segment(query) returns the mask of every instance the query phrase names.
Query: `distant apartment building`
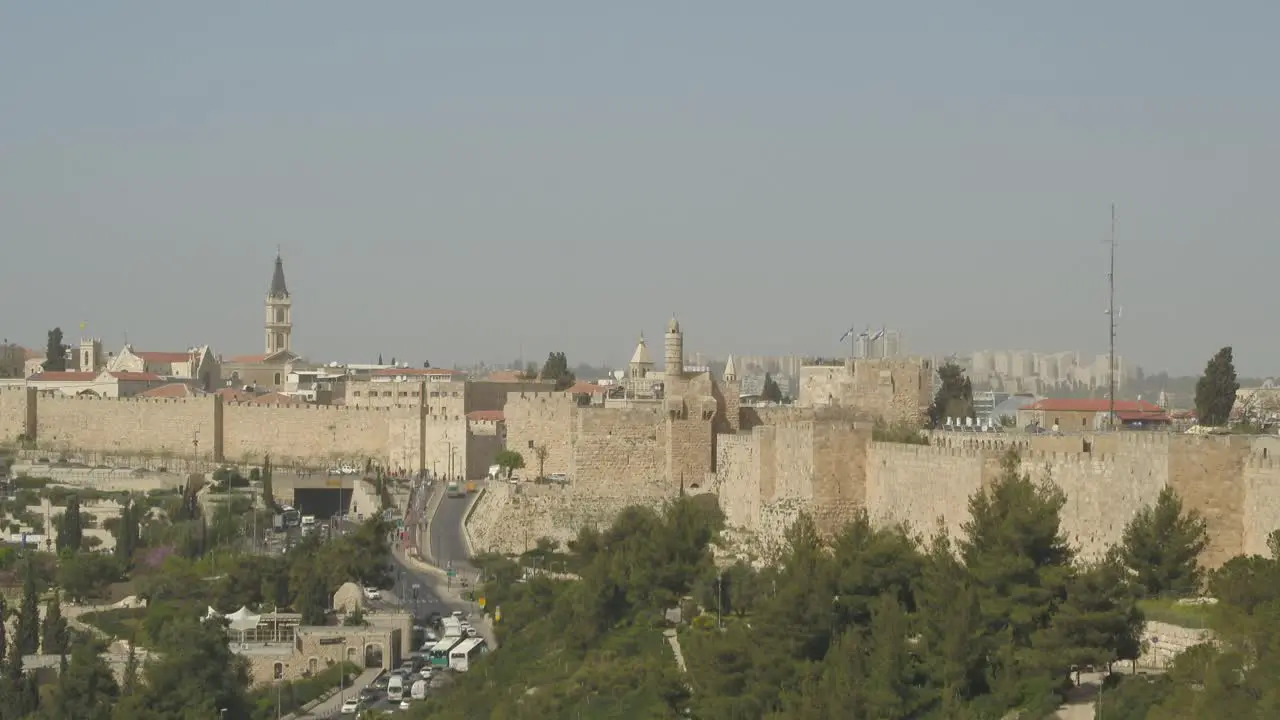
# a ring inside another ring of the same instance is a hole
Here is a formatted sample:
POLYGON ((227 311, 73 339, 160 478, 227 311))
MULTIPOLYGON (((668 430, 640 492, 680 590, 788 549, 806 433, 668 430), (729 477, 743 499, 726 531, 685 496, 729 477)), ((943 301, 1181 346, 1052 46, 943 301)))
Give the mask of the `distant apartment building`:
MULTIPOLYGON (((1110 382, 1108 355, 1086 356, 1074 351, 1047 353, 1018 350, 981 350, 973 353, 970 359, 969 376, 976 386, 995 392, 1050 395, 1056 392, 1068 392, 1106 390, 1110 382)), ((1124 388, 1128 375, 1123 358, 1116 355, 1116 381, 1118 391, 1124 388)))

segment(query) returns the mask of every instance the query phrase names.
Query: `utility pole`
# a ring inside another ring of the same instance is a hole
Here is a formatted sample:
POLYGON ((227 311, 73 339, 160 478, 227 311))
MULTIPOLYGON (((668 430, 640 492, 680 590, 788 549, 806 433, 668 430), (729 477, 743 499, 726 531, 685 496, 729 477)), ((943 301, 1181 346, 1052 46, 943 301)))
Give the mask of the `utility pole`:
POLYGON ((1115 430, 1115 404, 1117 383, 1115 350, 1116 332, 1115 285, 1116 218, 1116 208, 1113 202, 1111 208, 1111 220, 1109 244, 1109 270, 1108 274, 1109 292, 1109 303, 1107 312, 1109 320, 1109 333, 1108 378, 1109 390, 1108 397, 1109 401, 1108 424, 1110 430, 1115 430))

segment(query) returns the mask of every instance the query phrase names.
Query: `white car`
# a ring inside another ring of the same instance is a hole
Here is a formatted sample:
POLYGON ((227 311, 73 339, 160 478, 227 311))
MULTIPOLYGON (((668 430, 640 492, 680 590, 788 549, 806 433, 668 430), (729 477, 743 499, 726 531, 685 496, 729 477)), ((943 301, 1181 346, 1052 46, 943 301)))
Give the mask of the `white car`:
POLYGON ((358 469, 353 465, 345 464, 340 467, 340 473, 343 475, 354 475, 359 473, 358 469))
POLYGON ((372 587, 366 587, 364 590, 364 595, 367 600, 380 600, 381 598, 380 590, 372 587))
POLYGON ((345 714, 354 714, 359 710, 360 704, 358 698, 352 697, 345 700, 341 706, 340 713, 345 714))
POLYGON ((464 632, 468 638, 473 638, 478 636, 478 631, 473 627, 467 627, 464 632))
POLYGON ((412 707, 409 699, 405 699, 400 702, 399 709, 402 710, 408 710, 412 707))

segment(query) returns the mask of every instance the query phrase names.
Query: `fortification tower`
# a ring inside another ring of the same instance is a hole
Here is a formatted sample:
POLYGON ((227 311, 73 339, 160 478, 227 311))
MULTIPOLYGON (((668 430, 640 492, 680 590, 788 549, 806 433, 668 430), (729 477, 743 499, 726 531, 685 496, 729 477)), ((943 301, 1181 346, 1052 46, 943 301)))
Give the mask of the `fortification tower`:
POLYGON ((665 362, 664 373, 668 380, 682 379, 684 371, 683 338, 680 326, 674 314, 668 326, 665 338, 665 362))
POLYGON ((268 355, 283 351, 291 351, 291 298, 286 285, 282 259, 278 252, 275 262, 271 283, 266 298, 266 320, 265 325, 266 345, 265 350, 268 355))

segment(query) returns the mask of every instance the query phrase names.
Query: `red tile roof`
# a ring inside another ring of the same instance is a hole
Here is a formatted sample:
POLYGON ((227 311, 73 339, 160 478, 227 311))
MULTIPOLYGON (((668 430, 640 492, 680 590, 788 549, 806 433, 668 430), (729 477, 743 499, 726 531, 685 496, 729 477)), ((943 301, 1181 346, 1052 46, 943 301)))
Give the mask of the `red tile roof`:
POLYGON ((138 397, 167 398, 180 398, 193 397, 200 394, 188 385, 183 383, 171 383, 149 389, 140 393, 138 397))
POLYGON ((571 394, 600 394, 607 391, 604 387, 594 383, 583 381, 579 381, 565 391, 571 394))
MULTIPOLYGON (((1039 401, 1023 409, 1032 410, 1067 412, 1108 412, 1110 408, 1110 400, 1104 399, 1084 398, 1080 399, 1062 398, 1047 398, 1039 401)), ((1117 400, 1115 404, 1115 412, 1120 413, 1165 413, 1162 408, 1149 402, 1141 401, 1117 400)))
POLYGON ((107 374, 119 381, 150 382, 161 381, 163 378, 154 373, 140 372, 111 372, 107 374))
POLYGON ((192 354, 184 352, 147 352, 140 351, 132 353, 147 362, 164 363, 186 362, 190 360, 192 354))
POLYGON ((257 395, 253 393, 240 390, 233 388, 223 388, 214 392, 226 402, 248 402, 253 400, 257 395))
POLYGON ((426 377, 429 376, 453 376, 464 375, 465 373, 456 370, 440 368, 385 368, 372 371, 371 375, 377 377, 414 376, 426 377))
POLYGON ((100 373, 90 372, 66 371, 45 371, 29 377, 28 382, 84 382, 91 381, 97 378, 100 373))
POLYGON ((469 412, 466 416, 468 420, 495 422, 501 422, 505 420, 505 416, 503 410, 481 410, 469 412))

